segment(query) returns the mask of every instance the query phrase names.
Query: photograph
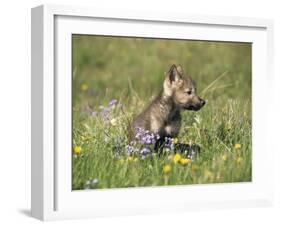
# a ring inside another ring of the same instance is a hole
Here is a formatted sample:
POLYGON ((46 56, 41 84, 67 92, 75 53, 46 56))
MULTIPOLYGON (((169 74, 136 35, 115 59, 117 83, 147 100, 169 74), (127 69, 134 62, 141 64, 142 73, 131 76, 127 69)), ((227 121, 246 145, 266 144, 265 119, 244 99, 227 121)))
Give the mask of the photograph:
POLYGON ((198 40, 132 37, 72 34, 72 150, 69 150, 72 157, 72 190, 124 188, 164 186, 183 186, 202 184, 252 182, 252 42, 230 42, 210 40, 198 40))

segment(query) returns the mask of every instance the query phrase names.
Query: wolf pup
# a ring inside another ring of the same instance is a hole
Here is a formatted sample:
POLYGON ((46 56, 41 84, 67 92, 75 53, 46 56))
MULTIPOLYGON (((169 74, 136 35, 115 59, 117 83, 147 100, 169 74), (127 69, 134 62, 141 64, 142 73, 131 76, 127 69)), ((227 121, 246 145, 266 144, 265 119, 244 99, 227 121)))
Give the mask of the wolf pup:
POLYGON ((166 76, 164 80, 163 87, 158 95, 146 109, 135 118, 131 124, 130 133, 130 137, 134 138, 139 127, 143 129, 159 135, 160 137, 159 141, 163 144, 165 137, 175 137, 178 135, 181 125, 181 110, 192 110, 196 111, 200 109, 205 105, 205 101, 196 94, 196 87, 195 83, 191 77, 184 74, 182 67, 178 66, 172 65, 166 76))

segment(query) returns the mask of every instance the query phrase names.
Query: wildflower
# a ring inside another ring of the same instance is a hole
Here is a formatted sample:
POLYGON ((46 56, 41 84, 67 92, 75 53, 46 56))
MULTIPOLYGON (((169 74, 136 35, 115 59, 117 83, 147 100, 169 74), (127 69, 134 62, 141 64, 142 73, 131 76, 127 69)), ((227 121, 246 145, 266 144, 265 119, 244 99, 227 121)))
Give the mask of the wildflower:
POLYGON ((108 107, 100 106, 99 107, 100 111, 101 109, 101 113, 100 113, 103 118, 107 120, 109 120, 109 117, 112 110, 115 106, 117 102, 117 101, 118 100, 114 99, 110 101, 108 105, 108 107))
POLYGON ((240 150, 241 148, 241 144, 238 143, 234 145, 234 147, 236 150, 240 150))
POLYGON ((138 141, 139 143, 147 145, 155 144, 156 142, 160 137, 158 134, 151 133, 147 130, 145 130, 141 128, 137 128, 137 132, 135 137, 138 141))
POLYGON ((238 164, 241 164, 243 160, 243 158, 242 157, 238 157, 236 160, 237 165, 238 164))
POLYGON ((169 165, 165 165, 163 168, 163 172, 164 174, 168 174, 171 173, 172 169, 171 165, 167 164, 169 165))
POLYGON ((225 154, 222 156, 222 160, 225 161, 227 160, 227 155, 225 154))
POLYGON ((117 119, 113 118, 110 122, 112 126, 116 126, 117 124, 117 119))
POLYGON ((109 102, 108 107, 110 108, 114 108, 118 101, 115 99, 113 99, 109 102))
POLYGON ((148 147, 143 148, 141 151, 140 149, 140 154, 142 158, 143 159, 152 153, 151 149, 148 147))
POLYGON ((126 151, 127 155, 132 155, 133 154, 135 150, 133 146, 131 145, 127 145, 126 147, 126 151))
POLYGON ((84 83, 84 84, 81 85, 81 90, 83 91, 87 91, 88 89, 88 85, 84 83))
POLYGON ((74 150, 74 154, 79 155, 80 155, 82 150, 81 146, 75 146, 74 150))
POLYGON ((174 155, 173 159, 174 163, 178 163, 181 159, 181 155, 177 153, 177 154, 174 155))
POLYGON ((87 181, 84 188, 87 189, 96 188, 96 187, 98 184, 98 179, 94 178, 95 179, 91 179, 87 181))
POLYGON ((179 161, 180 164, 184 166, 190 163, 191 161, 191 159, 185 158, 181 158, 179 161))

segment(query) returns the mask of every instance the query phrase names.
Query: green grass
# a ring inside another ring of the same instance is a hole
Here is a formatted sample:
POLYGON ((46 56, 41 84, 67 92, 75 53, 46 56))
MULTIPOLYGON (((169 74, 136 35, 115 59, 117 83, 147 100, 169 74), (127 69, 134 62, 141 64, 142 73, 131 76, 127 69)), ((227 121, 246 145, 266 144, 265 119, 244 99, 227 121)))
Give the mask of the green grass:
POLYGON ((252 152, 251 145, 251 45, 247 43, 234 43, 166 40, 104 37, 92 36, 73 36, 73 150, 77 146, 81 146, 81 155, 73 154, 73 189, 85 189, 88 180, 97 179, 98 183, 93 183, 92 188, 111 188, 168 185, 237 182, 251 181, 252 152), (174 162, 170 154, 160 155, 153 155, 142 160, 138 155, 129 157, 125 154, 125 148, 128 143, 126 134, 128 122, 146 106, 159 91, 162 85, 164 74, 173 63, 182 65, 197 83, 199 94, 209 102, 199 112, 182 111, 182 127, 178 139, 182 143, 188 143, 192 142, 201 146, 201 151, 198 156, 185 166, 174 162), (111 99, 117 99, 118 103, 105 118, 102 113, 111 99), (171 165, 172 169, 170 173, 166 174, 162 171, 165 165, 171 165), (235 144, 241 144, 241 149, 235 149, 235 144), (98 115, 91 115, 96 111, 98 115))

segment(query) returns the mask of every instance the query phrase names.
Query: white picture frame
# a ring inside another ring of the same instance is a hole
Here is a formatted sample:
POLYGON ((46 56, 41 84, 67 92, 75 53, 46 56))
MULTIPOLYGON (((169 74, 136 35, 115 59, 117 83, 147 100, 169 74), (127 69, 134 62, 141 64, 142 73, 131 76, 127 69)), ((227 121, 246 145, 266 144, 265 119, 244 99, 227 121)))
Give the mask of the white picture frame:
POLYGON ((247 18, 174 14, 170 13, 136 12, 94 9, 66 6, 44 5, 32 9, 32 187, 31 213, 33 217, 43 220, 49 220, 139 214, 200 209, 259 206, 271 205, 273 201, 273 178, 269 176, 273 166, 273 150, 269 148, 266 137, 267 129, 266 121, 269 114, 266 110, 264 96, 259 90, 266 89, 270 92, 272 86, 273 36, 273 24, 271 20, 247 18), (125 189, 113 189, 89 191, 71 191, 70 179, 71 161, 71 151, 56 151, 71 148, 70 138, 71 128, 68 122, 71 117, 71 85, 71 46, 70 37, 72 33, 146 37, 233 41, 248 41, 253 42, 253 148, 253 180, 249 183, 219 184, 196 185, 125 189), (175 30, 172 34, 167 32, 167 28, 175 30), (184 31, 179 33, 179 26, 184 31), (208 36, 204 31, 208 30, 208 36), (267 154, 263 155, 265 149, 267 154))

